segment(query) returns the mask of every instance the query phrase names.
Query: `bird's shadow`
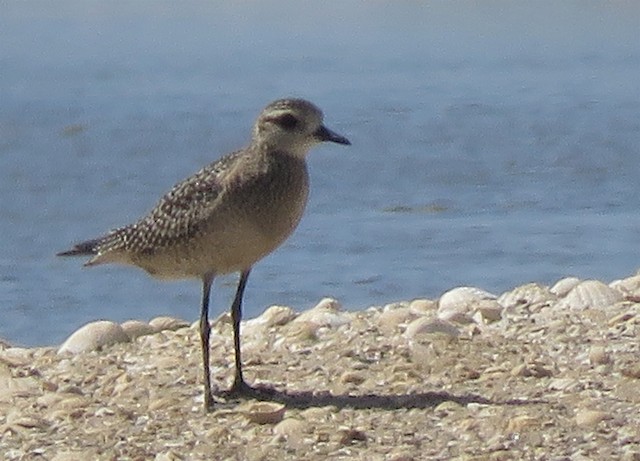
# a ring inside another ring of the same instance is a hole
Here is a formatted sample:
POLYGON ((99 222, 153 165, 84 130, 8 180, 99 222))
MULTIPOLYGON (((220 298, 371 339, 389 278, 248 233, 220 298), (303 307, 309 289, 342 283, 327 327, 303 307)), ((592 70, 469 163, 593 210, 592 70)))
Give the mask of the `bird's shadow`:
POLYGON ((462 405, 473 403, 488 405, 504 405, 517 406, 549 403, 545 400, 525 399, 493 400, 474 394, 455 395, 448 392, 413 392, 405 394, 378 394, 372 393, 356 395, 350 394, 341 394, 335 395, 328 392, 296 391, 279 390, 271 387, 255 386, 246 389, 242 396, 233 395, 223 392, 216 394, 232 404, 242 397, 265 401, 269 401, 283 404, 290 408, 304 409, 314 407, 334 406, 338 408, 395 410, 400 409, 418 409, 433 408, 444 402, 452 402, 462 405))

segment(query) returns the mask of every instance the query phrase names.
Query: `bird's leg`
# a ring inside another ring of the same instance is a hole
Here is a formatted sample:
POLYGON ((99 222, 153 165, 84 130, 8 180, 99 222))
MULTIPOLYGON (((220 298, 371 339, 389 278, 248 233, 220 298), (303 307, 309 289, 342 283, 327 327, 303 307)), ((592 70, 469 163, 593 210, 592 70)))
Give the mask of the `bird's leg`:
POLYGON ((210 375, 210 352, 209 348, 210 332, 210 326, 208 316, 209 303, 211 287, 214 279, 214 274, 206 274, 203 278, 202 304, 201 308, 200 327, 200 331, 203 361, 204 381, 204 410, 207 412, 213 409, 214 402, 211 390, 210 375))
POLYGON ((241 273, 240 279, 234 300, 231 309, 234 334, 235 370, 234 381, 229 393, 231 395, 251 395, 252 389, 244 380, 242 370, 241 350, 240 341, 240 324, 242 316, 242 300, 248 277, 251 269, 249 268, 241 273))

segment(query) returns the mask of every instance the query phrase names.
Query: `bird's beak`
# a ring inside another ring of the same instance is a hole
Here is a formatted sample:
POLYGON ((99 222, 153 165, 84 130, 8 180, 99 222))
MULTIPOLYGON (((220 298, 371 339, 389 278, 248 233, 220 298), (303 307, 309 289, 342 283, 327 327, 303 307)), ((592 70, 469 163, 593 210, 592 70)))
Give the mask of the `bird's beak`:
POLYGON ((338 134, 330 130, 323 125, 315 132, 315 136, 319 141, 323 142, 327 141, 345 145, 351 145, 350 141, 345 137, 338 134))

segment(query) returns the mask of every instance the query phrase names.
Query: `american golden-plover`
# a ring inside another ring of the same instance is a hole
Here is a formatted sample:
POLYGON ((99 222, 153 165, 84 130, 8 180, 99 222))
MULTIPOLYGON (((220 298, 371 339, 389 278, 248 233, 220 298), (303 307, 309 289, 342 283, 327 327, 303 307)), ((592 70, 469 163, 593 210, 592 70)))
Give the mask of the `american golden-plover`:
POLYGON ((348 139, 333 132, 323 125, 323 114, 314 104, 302 99, 282 99, 271 103, 261 112, 254 126, 250 144, 245 148, 226 155, 173 187, 148 214, 135 223, 114 230, 101 237, 80 243, 59 256, 93 255, 85 265, 89 266, 107 263, 119 263, 138 266, 159 279, 198 278, 202 280, 202 295, 200 330, 203 361, 205 411, 215 406, 210 383, 209 358, 210 325, 208 315, 211 286, 216 275, 240 272, 240 278, 231 308, 234 336, 235 366, 234 381, 228 395, 251 395, 254 391, 244 380, 242 370, 240 332, 243 293, 253 265, 278 247, 297 227, 307 202, 309 188, 306 155, 313 145, 326 141, 349 145, 348 139))

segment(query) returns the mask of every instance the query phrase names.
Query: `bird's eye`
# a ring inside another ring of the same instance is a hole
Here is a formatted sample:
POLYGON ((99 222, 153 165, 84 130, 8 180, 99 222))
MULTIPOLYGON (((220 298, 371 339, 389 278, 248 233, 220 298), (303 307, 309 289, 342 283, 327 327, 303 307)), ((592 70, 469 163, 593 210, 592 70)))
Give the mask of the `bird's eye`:
POLYGON ((286 130, 290 130, 294 129, 298 125, 298 121, 296 117, 290 114, 285 114, 274 119, 275 123, 286 130))

